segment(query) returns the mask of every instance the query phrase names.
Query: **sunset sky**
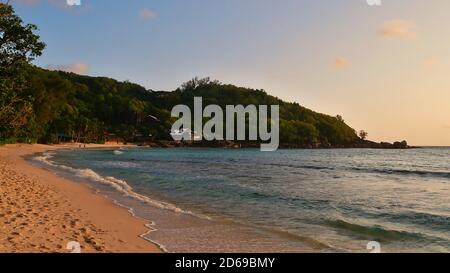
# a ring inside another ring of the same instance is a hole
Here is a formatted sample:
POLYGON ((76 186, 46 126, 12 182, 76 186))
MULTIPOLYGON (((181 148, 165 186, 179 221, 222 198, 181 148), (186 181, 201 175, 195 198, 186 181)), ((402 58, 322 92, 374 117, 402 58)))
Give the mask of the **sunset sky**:
POLYGON ((183 82, 195 76, 208 76, 226 83, 261 89, 288 101, 296 101, 309 108, 332 115, 341 114, 351 127, 368 131, 370 139, 380 141, 408 140, 413 145, 450 145, 450 27, 450 0, 382 0, 382 7, 371 7, 363 0, 131 0, 124 1, 82 0, 81 7, 68 7, 65 0, 12 0, 17 12, 26 22, 37 24, 43 41, 47 43, 45 54, 36 61, 37 65, 47 68, 65 70, 96 76, 106 76, 139 83, 150 89, 159 90, 173 90, 183 82))

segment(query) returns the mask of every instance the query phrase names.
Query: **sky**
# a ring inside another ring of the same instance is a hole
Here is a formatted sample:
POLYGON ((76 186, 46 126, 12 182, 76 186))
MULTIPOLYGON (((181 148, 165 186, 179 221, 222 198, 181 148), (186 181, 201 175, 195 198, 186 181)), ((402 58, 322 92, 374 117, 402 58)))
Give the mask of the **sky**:
POLYGON ((225 83, 266 90, 270 94, 285 100, 295 102, 319 112, 342 116, 352 128, 366 130, 373 141, 391 141, 406 140, 413 145, 450 146, 450 15, 450 0, 381 0, 382 6, 369 6, 366 0, 131 0, 124 1, 81 0, 81 6, 68 6, 65 0, 12 0, 17 13, 27 22, 38 25, 41 38, 47 45, 45 52, 35 63, 45 68, 69 71, 94 76, 105 76, 135 82, 153 90, 174 90, 182 83, 196 76, 207 76, 225 83))

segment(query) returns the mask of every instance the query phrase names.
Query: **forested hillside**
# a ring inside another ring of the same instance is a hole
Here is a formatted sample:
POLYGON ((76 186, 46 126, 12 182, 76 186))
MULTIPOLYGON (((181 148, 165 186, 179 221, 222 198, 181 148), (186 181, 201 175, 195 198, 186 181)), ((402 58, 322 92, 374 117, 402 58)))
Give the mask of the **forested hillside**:
POLYGON ((318 143, 335 145, 353 143, 357 138, 356 132, 339 117, 332 117, 309 110, 296 103, 288 103, 269 95, 262 90, 247 89, 204 79, 194 79, 172 92, 155 92, 130 82, 120 82, 107 78, 91 77, 56 71, 51 71, 29 66, 28 73, 30 77, 29 87, 24 89, 23 97, 29 99, 33 109, 25 125, 18 128, 1 128, 2 136, 6 138, 15 138, 43 142, 57 142, 59 136, 89 142, 101 142, 110 134, 114 134, 128 141, 132 141, 136 135, 152 135, 154 139, 169 139, 170 126, 174 120, 170 116, 171 108, 179 103, 192 106, 195 96, 203 98, 204 105, 215 104, 225 107, 225 105, 280 105, 280 134, 281 142, 288 143, 313 144, 318 143))

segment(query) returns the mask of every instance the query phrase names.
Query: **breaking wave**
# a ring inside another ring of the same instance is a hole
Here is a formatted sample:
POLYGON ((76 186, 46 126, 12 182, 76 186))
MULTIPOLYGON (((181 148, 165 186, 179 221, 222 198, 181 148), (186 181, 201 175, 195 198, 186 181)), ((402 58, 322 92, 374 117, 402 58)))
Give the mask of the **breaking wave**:
POLYGON ((198 215, 186 210, 179 208, 172 204, 166 202, 158 201, 143 195, 135 192, 131 186, 125 181, 116 178, 111 176, 103 176, 92 170, 88 168, 84 169, 78 169, 63 165, 57 164, 51 160, 55 153, 47 152, 33 158, 33 159, 40 162, 52 167, 68 172, 73 175, 79 178, 85 179, 110 186, 121 193, 126 197, 130 197, 148 204, 161 209, 171 210, 177 213, 184 213, 192 215, 198 217, 206 219, 210 219, 209 217, 202 215, 198 215))

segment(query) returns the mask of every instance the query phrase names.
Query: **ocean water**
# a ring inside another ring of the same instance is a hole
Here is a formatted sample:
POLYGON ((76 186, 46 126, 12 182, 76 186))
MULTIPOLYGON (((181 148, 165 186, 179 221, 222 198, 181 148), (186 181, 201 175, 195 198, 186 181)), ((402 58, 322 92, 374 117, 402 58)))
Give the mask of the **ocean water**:
POLYGON ((332 150, 281 150, 270 153, 263 153, 258 150, 206 149, 156 149, 134 148, 117 150, 105 149, 66 150, 34 156, 33 161, 58 173, 89 185, 126 207, 137 216, 153 221, 145 238, 157 243, 166 251, 173 252, 367 252, 367 244, 371 241, 380 242, 382 252, 450 252, 450 148, 429 148, 409 150, 338 149, 332 150))

